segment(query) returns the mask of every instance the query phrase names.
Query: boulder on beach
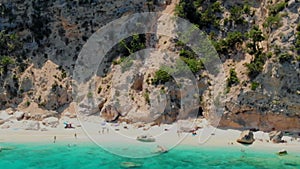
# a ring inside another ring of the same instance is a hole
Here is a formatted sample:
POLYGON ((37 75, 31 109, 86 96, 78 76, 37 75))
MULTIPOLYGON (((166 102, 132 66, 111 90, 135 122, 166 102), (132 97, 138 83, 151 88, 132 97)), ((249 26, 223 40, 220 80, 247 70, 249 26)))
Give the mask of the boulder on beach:
POLYGON ((0 111, 0 120, 7 121, 12 117, 12 116, 8 114, 8 113, 4 111, 0 111))
POLYGON ((288 155, 287 150, 283 149, 277 152, 278 155, 287 155, 287 153, 288 155))
POLYGON ((20 111, 16 111, 14 114, 15 118, 19 121, 23 119, 25 115, 25 113, 20 111))
POLYGON ((40 123, 36 121, 24 121, 25 126, 25 130, 39 130, 40 128, 40 123))
POLYGON ((5 120, 1 120, 0 118, 0 125, 4 124, 6 121, 5 120))
POLYGON ((53 128, 57 127, 59 123, 59 119, 55 117, 47 117, 49 118, 45 118, 42 122, 42 124, 46 125, 44 126, 49 126, 53 128))
POLYGON ((283 136, 283 132, 281 131, 273 131, 269 133, 270 141, 272 141, 274 143, 282 143, 283 142, 282 138, 283 136))
POLYGON ((254 137, 253 132, 249 130, 246 130, 242 132, 240 136, 237 140, 237 142, 244 144, 251 144, 255 141, 254 137))

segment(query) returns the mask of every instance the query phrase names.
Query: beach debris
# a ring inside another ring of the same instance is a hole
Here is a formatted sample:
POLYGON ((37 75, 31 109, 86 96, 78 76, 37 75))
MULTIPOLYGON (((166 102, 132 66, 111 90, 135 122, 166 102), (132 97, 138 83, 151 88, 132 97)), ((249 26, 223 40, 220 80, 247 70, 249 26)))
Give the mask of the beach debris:
POLYGON ((254 137, 253 132, 249 130, 246 130, 242 132, 240 136, 237 140, 238 143, 247 144, 251 144, 255 141, 254 137))
POLYGON ((132 162, 122 162, 120 165, 121 167, 126 168, 135 168, 143 166, 141 165, 143 164, 132 162))
POLYGON ((283 149, 277 152, 278 155, 287 155, 287 153, 288 155, 287 150, 283 149))
POLYGON ((270 141, 272 141, 274 143, 282 143, 285 141, 282 140, 283 134, 283 132, 281 131, 273 131, 269 133, 270 141))
POLYGON ((145 142, 155 142, 155 138, 153 136, 149 135, 140 135, 142 136, 138 136, 137 139, 138 141, 145 142))

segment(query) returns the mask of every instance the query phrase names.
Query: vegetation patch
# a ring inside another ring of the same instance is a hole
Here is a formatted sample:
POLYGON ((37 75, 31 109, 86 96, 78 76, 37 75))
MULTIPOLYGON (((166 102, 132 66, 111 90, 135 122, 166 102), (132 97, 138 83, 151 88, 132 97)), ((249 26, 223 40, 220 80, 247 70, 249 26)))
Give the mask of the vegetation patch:
POLYGON ((239 78, 238 80, 237 74, 234 68, 231 68, 230 71, 230 75, 228 79, 227 80, 227 87, 231 87, 235 85, 239 84, 239 78))
POLYGON ((259 86, 260 84, 257 82, 252 82, 251 85, 251 90, 255 91, 259 86))
POLYGON ((270 14, 274 16, 275 15, 276 15, 284 9, 286 8, 284 7, 286 7, 288 3, 286 2, 280 2, 274 5, 269 8, 270 12, 270 14))
POLYGON ((219 54, 226 54, 231 53, 231 52, 235 47, 237 43, 242 43, 244 39, 244 38, 241 32, 236 31, 234 32, 229 32, 226 38, 218 41, 214 41, 213 44, 215 48, 219 54))
POLYGON ((277 28, 281 26, 281 22, 282 18, 281 15, 278 14, 274 16, 269 16, 266 20, 263 25, 265 28, 277 28))
POLYGON ((300 22, 297 26, 296 31, 297 29, 296 38, 295 47, 298 54, 300 54, 300 22))
POLYGON ((171 80, 172 78, 172 76, 170 75, 173 70, 171 68, 165 66, 161 67, 157 72, 156 70, 154 77, 152 81, 152 84, 162 84, 167 82, 171 80))
POLYGON ((278 57, 280 63, 291 62, 293 59, 293 55, 287 53, 283 53, 279 55, 279 59, 278 57))

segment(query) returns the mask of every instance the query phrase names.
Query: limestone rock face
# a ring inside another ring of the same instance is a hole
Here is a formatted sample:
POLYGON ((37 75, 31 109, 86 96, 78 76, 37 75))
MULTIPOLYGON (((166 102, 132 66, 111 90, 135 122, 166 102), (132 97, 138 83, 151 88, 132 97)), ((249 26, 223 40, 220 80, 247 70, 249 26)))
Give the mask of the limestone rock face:
POLYGON ((79 113, 85 114, 86 115, 90 115, 95 114, 100 112, 105 102, 105 99, 101 98, 85 97, 87 98, 83 98, 85 99, 79 103, 78 109, 79 113))
POLYGON ((242 132, 240 136, 237 140, 237 142, 244 144, 251 144, 255 141, 254 138, 253 132, 249 130, 246 130, 242 132))
POLYGON ((281 131, 273 131, 269 133, 270 140, 274 143, 279 143, 283 142, 282 138, 283 136, 283 132, 281 131))
POLYGON ((101 114, 101 118, 102 117, 108 122, 112 122, 116 120, 117 120, 120 115, 120 114, 115 107, 116 106, 110 105, 106 105, 102 110, 100 114, 101 114))
POLYGON ((33 80, 35 80, 31 77, 33 76, 28 76, 24 78, 23 78, 21 82, 20 90, 24 91, 22 92, 27 92, 33 88, 34 84, 33 80))
MULTIPOLYGON (((151 9, 155 10, 157 5, 159 10, 170 4, 174 5, 175 0, 155 0, 153 4, 143 0, 89 1, 73 1, 57 0, 44 2, 24 0, 10 0, 1 4, 8 14, 0 17, 0 30, 8 30, 17 34, 24 44, 19 53, 25 52, 29 65, 25 71, 15 72, 12 68, 7 74, 12 78, 6 78, 0 74, 0 109, 15 108, 19 110, 26 101, 37 104, 40 109, 62 113, 72 101, 72 74, 78 55, 90 36, 104 25, 124 15, 137 12, 147 12, 151 9)), ((215 32, 221 39, 231 31, 247 32, 254 24, 260 27, 266 39, 259 44, 264 53, 273 53, 272 57, 267 59, 262 71, 255 79, 249 79, 245 65, 253 60, 254 55, 244 54, 248 52, 233 51, 223 60, 225 65, 230 68, 235 67, 240 84, 231 88, 225 99, 220 99, 224 104, 225 111, 218 126, 223 127, 228 127, 240 129, 247 128, 254 128, 266 131, 277 130, 300 130, 300 72, 299 59, 279 63, 276 51, 279 50, 282 54, 291 52, 291 48, 295 50, 296 28, 300 18, 299 14, 300 4, 298 0, 289 0, 287 5, 279 14, 281 18, 280 23, 274 24, 269 28, 262 28, 268 16, 270 4, 267 0, 262 0, 250 6, 254 16, 248 16, 244 18, 247 24, 229 23, 230 27, 225 26, 226 10, 220 23, 220 32, 215 32), (255 89, 251 89, 251 82, 258 82, 260 86, 255 89)), ((179 119, 185 119, 196 115, 201 107, 206 118, 216 118, 220 117, 211 114, 215 101, 210 96, 214 93, 224 93, 223 89, 212 83, 212 79, 223 79, 218 77, 212 77, 205 71, 194 75, 197 79, 199 92, 189 90, 191 86, 187 86, 187 90, 181 92, 176 85, 168 84, 151 85, 156 69, 167 63, 175 63, 177 59, 163 56, 156 57, 152 54, 141 63, 133 59, 129 70, 117 72, 127 65, 111 65, 111 61, 121 53, 115 49, 113 58, 106 57, 105 76, 114 78, 103 78, 96 80, 98 90, 92 92, 95 97, 87 98, 79 104, 79 111, 87 115, 100 114, 108 121, 114 121, 121 117, 124 121, 141 122, 171 123, 179 119), (190 102, 191 98, 201 98, 201 103, 197 100, 190 102), (136 69, 138 64, 143 65, 144 69, 136 69)), ((174 40, 167 39, 162 36, 149 45, 160 50, 171 49, 175 53, 179 53, 174 40)), ((41 120, 48 117, 45 112, 37 114, 33 113, 36 109, 32 109, 31 114, 13 114, 18 119, 41 120)), ((237 0, 226 0, 221 2, 225 10, 242 2, 237 0)), ((180 79, 178 86, 189 84, 188 79, 180 79)), ((11 117, 0 114, 3 123, 11 117)), ((174 13, 171 8, 167 13, 174 13)), ((240 46, 247 46, 244 42, 240 46)), ((220 84, 227 82, 220 80, 220 84)))
POLYGON ((134 79, 134 80, 133 84, 131 88, 138 91, 142 91, 143 89, 143 84, 144 76, 141 74, 137 75, 134 79))

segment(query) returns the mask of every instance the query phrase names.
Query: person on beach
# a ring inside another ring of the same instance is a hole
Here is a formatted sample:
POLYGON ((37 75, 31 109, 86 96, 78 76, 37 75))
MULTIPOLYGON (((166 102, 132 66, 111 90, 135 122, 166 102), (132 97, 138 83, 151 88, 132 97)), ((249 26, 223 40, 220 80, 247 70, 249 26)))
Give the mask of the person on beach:
POLYGON ((77 138, 77 134, 75 132, 74 136, 76 140, 77 138))
POLYGON ((54 143, 56 142, 56 136, 54 136, 53 144, 54 143))

